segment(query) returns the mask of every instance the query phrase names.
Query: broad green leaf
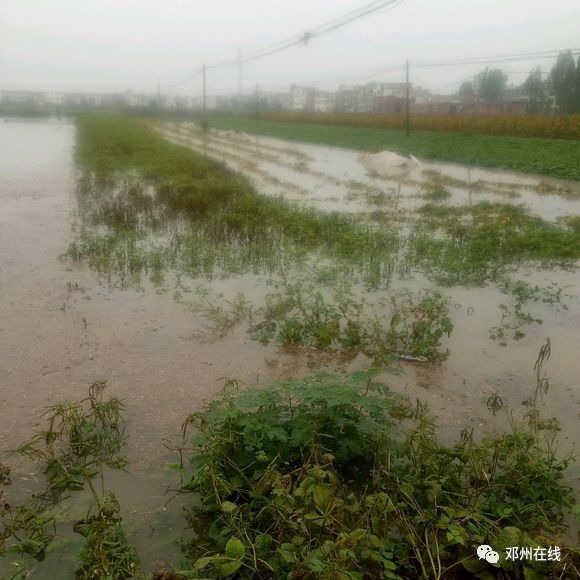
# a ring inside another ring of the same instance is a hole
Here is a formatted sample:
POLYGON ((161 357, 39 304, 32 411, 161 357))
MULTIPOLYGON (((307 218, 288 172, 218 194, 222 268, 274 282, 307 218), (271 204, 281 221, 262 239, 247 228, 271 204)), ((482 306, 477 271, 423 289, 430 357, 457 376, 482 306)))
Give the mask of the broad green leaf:
POLYGON ((203 557, 195 561, 193 566, 194 570, 200 570, 207 566, 207 565, 211 563, 212 559, 211 557, 203 557))
POLYGON ((218 566, 218 571, 222 577, 226 577, 230 576, 236 572, 241 567, 242 563, 239 561, 232 561, 218 566))
POLYGON ((232 537, 227 543, 225 549, 225 553, 228 557, 239 560, 243 559, 245 555, 245 548, 243 543, 236 537, 232 537))
POLYGON ((261 553, 265 553, 269 549, 272 544, 272 536, 269 534, 261 534, 256 537, 255 542, 255 546, 257 551, 261 553))

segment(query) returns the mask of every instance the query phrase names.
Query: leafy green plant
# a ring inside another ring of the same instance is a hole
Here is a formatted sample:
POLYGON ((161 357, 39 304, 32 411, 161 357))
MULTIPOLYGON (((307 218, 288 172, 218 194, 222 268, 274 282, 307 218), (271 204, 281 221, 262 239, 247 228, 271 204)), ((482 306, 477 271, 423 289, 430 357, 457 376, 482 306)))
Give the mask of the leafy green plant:
POLYGON ((333 349, 354 353, 362 352, 378 364, 383 364, 399 356, 412 356, 419 359, 440 360, 447 355, 439 349, 443 336, 451 333, 453 325, 448 314, 448 300, 441 292, 424 290, 416 297, 408 291, 400 291, 370 304, 364 297, 356 298, 350 286, 343 284, 334 290, 331 300, 326 298, 311 285, 299 281, 293 283, 283 282, 283 292, 267 295, 264 307, 255 310, 254 317, 255 322, 251 329, 252 336, 265 344, 275 338, 282 344, 288 346, 311 346, 322 350, 333 349))
POLYGON ((26 558, 39 561, 45 558, 47 547, 54 540, 56 529, 52 509, 62 501, 67 494, 88 489, 93 502, 86 518, 74 524, 73 530, 87 539, 79 558, 79 567, 76 572, 77 577, 85 579, 106 577, 132 578, 138 570, 139 561, 135 549, 128 545, 122 526, 119 506, 112 492, 104 490, 104 468, 123 469, 127 463, 123 453, 124 434, 123 404, 118 398, 105 396, 106 383, 100 380, 89 387, 88 397, 80 401, 61 403, 48 408, 45 414, 47 427, 40 431, 27 443, 18 448, 18 453, 40 464, 45 478, 46 488, 17 506, 3 507, 0 547, 5 547, 6 556, 25 557, 24 563, 17 562, 23 572, 29 564, 26 558), (101 486, 94 485, 97 478, 101 480, 101 486))
POLYGON ((195 474, 181 486, 183 490, 201 494, 202 505, 192 508, 189 519, 197 537, 204 540, 190 542, 189 552, 197 557, 193 570, 211 569, 217 576, 225 577, 238 570, 246 577, 259 574, 279 576, 285 570, 302 569, 314 572, 322 566, 329 571, 352 564, 352 559, 344 556, 341 544, 376 554, 376 570, 395 568, 387 556, 383 544, 362 530, 351 535, 342 520, 361 511, 357 498, 344 486, 347 480, 358 481, 361 487, 369 472, 374 469, 378 450, 390 424, 385 414, 401 415, 407 412, 406 406, 383 385, 372 382, 373 374, 360 373, 345 383, 329 375, 318 375, 307 380, 279 383, 266 390, 239 391, 230 384, 222 397, 210 405, 208 411, 190 416, 183 425, 186 432, 192 425, 200 430, 192 442, 199 450, 192 458, 195 474), (335 538, 331 544, 320 543, 321 538, 335 538), (213 547, 212 551, 208 550, 208 540, 213 547))
MULTIPOLYGON (((386 385, 377 381, 375 373, 361 373, 342 380, 328 374, 275 383, 258 389, 240 390, 238 384, 229 382, 222 395, 201 412, 191 415, 184 424, 185 449, 190 449, 191 475, 182 480, 182 491, 199 495, 199 502, 191 506, 188 519, 194 535, 186 550, 192 562, 188 577, 285 578, 444 578, 462 570, 483 579, 500 570, 509 578, 522 578, 523 568, 515 568, 503 557, 495 568, 475 558, 476 546, 487 543, 501 547, 514 532, 541 546, 561 542, 564 512, 574 504, 571 490, 562 483, 562 475, 572 458, 558 456, 555 450, 555 421, 530 421, 530 410, 537 411, 537 397, 531 396, 525 417, 518 421, 513 412, 508 412, 509 426, 507 433, 478 441, 466 430, 453 445, 446 445, 437 438, 435 423, 422 405, 413 406, 392 394, 386 385)), ((525 577, 541 578, 579 569, 579 553, 564 547, 562 561, 545 564, 526 563, 525 577)), ((549 354, 544 347, 536 367, 538 380, 546 379, 541 367, 549 354)))

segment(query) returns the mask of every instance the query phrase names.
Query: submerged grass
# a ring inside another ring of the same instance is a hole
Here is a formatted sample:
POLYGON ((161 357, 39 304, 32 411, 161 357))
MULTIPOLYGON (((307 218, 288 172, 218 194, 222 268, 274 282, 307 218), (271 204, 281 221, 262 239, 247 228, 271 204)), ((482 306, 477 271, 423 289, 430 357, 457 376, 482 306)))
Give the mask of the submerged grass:
POLYGON ((580 257, 580 235, 528 213, 523 206, 498 203, 482 202, 472 206, 449 206, 439 203, 428 203, 420 207, 418 211, 423 217, 423 222, 416 228, 408 245, 407 262, 419 266, 428 272, 439 282, 445 285, 460 284, 479 284, 491 279, 496 279, 506 267, 534 262, 549 266, 558 265, 572 267, 580 257))
POLYGON ((361 270, 376 271, 376 262, 385 263, 397 253, 398 239, 395 231, 364 224, 350 217, 297 206, 281 199, 259 196, 246 179, 198 153, 166 141, 135 120, 114 116, 86 116, 78 119, 77 161, 85 172, 79 181, 79 200, 84 227, 69 253, 74 258, 97 259, 97 266, 120 259, 123 263, 122 272, 136 272, 150 264, 151 256, 143 242, 144 237, 162 223, 166 225, 164 244, 159 240, 153 253, 160 254, 159 246, 168 248, 184 268, 195 275, 214 269, 228 275, 228 262, 237 261, 235 272, 256 270, 269 272, 279 270, 313 252, 345 260, 361 270), (141 190, 128 177, 135 171, 142 181, 141 190))
POLYGON ((287 139, 355 149, 377 151, 387 149, 403 154, 411 154, 426 159, 454 162, 469 165, 516 170, 529 173, 543 174, 570 180, 580 181, 580 142, 573 140, 546 139, 470 134, 452 134, 429 131, 412 131, 408 138, 403 130, 351 127, 318 124, 310 122, 301 123, 251 119, 247 117, 217 116, 210 117, 210 126, 221 129, 231 129, 287 139))
MULTIPOLYGON (((326 257, 341 265, 347 274, 358 273, 368 287, 388 286, 394 273, 419 270, 442 284, 480 284, 497 277, 510 265, 532 262, 572 266, 580 256, 580 233, 571 220, 566 228, 530 215, 518 206, 485 202, 473 206, 451 207, 446 204, 449 183, 435 174, 423 193, 427 203, 420 208, 410 228, 391 218, 365 224, 354 217, 307 208, 276 198, 259 195, 245 178, 197 152, 164 140, 138 121, 118 116, 95 115, 78 118, 77 162, 82 169, 77 192, 81 222, 78 235, 68 253, 73 259, 86 259, 111 282, 116 277, 122 285, 140 282, 144 272, 156 283, 163 283, 166 269, 176 270, 177 276, 206 277, 237 275, 247 273, 282 275, 294 267, 326 257)), ((361 192, 373 205, 390 202, 390 197, 367 189, 361 192)))

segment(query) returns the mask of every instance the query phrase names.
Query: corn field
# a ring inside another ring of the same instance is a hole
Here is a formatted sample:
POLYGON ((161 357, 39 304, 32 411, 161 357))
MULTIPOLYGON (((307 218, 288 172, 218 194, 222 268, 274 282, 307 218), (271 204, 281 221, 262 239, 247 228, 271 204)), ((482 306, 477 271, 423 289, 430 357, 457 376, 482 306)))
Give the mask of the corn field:
MULTIPOLYGON (((411 128, 415 130, 486 134, 519 137, 530 137, 573 140, 580 139, 580 115, 479 115, 467 114, 423 114, 411 115, 411 128)), ((370 128, 405 129, 405 114, 392 115, 361 113, 319 113, 297 112, 273 112, 263 114, 262 118, 275 121, 323 124, 370 128)))

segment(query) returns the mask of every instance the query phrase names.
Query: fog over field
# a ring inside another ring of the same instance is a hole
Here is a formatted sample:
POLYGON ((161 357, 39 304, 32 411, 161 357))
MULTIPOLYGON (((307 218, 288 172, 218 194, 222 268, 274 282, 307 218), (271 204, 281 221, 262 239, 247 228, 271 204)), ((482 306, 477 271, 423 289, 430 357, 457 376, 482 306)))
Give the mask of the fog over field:
MULTIPOLYGON (((158 84, 180 83, 202 65, 237 58, 238 52, 249 53, 304 33, 360 7, 356 0, 310 1, 225 0, 218 2, 131 0, 83 0, 3 0, 0 10, 0 89, 91 91, 155 91, 158 84)), ((399 65, 407 59, 413 62, 490 56, 579 47, 580 4, 576 0, 530 1, 406 0, 304 44, 243 66, 243 88, 300 82, 313 83, 331 81, 399 65)), ((433 90, 480 71, 480 64, 421 70, 414 73, 413 83, 433 90)), ((239 87, 236 65, 210 72, 212 92, 229 92, 239 87)), ((513 83, 524 81, 524 73, 539 63, 547 72, 554 60, 511 62, 505 69, 513 83)), ((366 80, 403 81, 402 72, 375 76, 366 80)), ((179 87, 180 93, 200 92, 200 79, 179 87)))

